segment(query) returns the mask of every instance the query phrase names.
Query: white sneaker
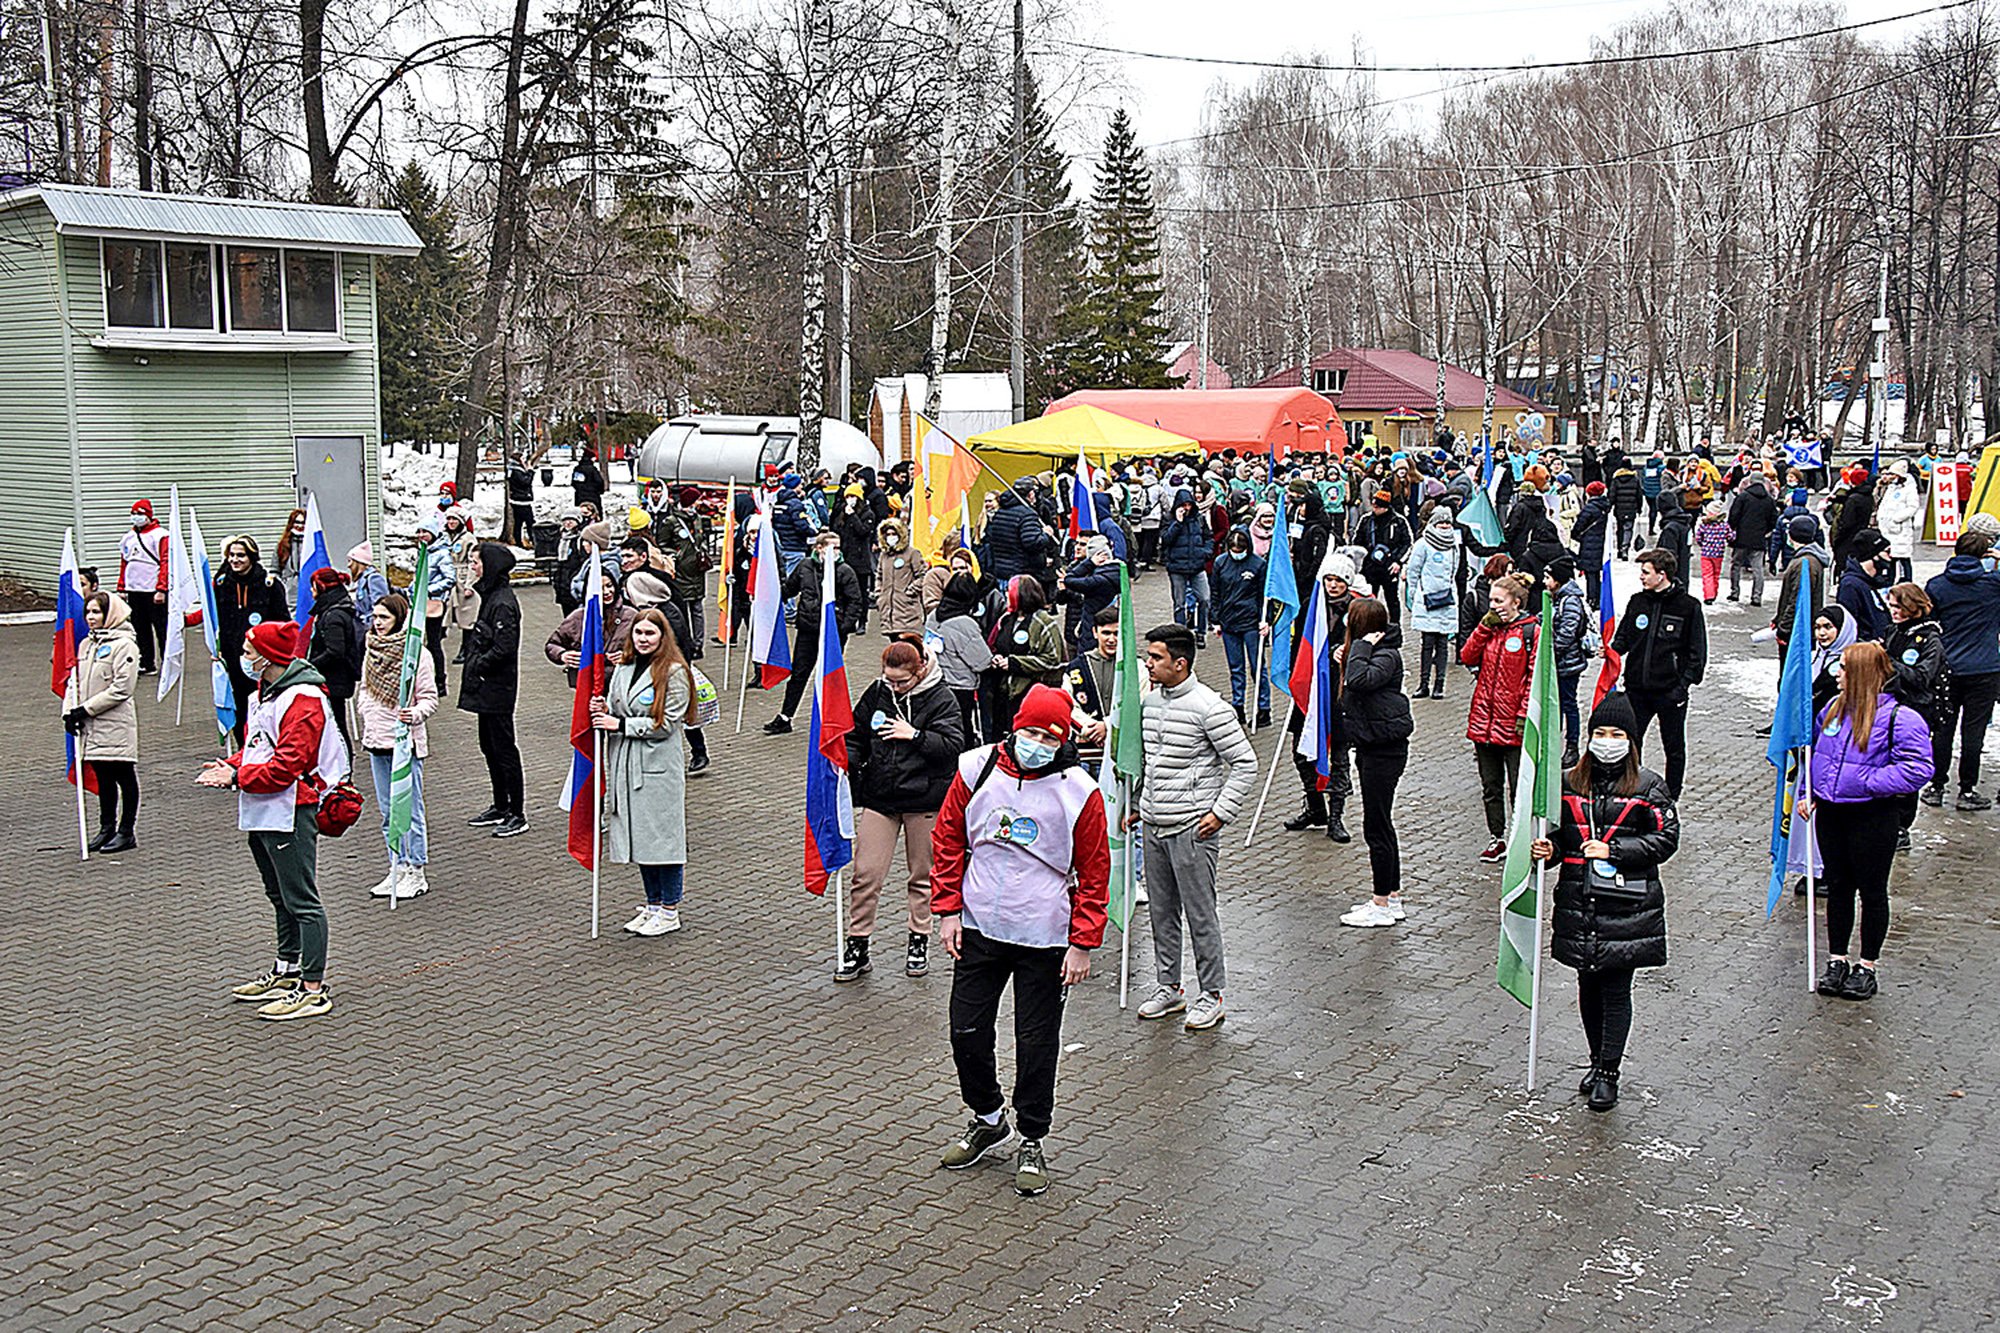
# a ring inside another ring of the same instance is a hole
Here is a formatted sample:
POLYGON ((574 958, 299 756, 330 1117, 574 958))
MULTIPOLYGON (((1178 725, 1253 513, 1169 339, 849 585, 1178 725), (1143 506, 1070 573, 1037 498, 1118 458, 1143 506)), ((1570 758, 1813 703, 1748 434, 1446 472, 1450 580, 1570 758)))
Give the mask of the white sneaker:
POLYGON ((1221 996, 1215 993, 1204 992, 1188 1007, 1183 1029, 1191 1032, 1211 1029, 1223 1021, 1225 1014, 1221 996))
POLYGON ((394 893, 402 877, 403 867, 399 864, 392 864, 387 875, 370 889, 370 896, 378 898, 388 898, 394 893))
POLYGON ((646 920, 634 933, 642 937, 652 937, 674 932, 680 929, 678 913, 672 908, 649 906, 646 920))
POLYGON ((651 918, 652 910, 651 905, 641 905, 632 919, 625 923, 622 929, 630 933, 639 934, 651 918))
POLYGON ((1149 902, 1149 898, 1146 890, 1142 884, 1135 890, 1133 902, 1135 906, 1146 906, 1149 902))
POLYGON ((1358 905, 1340 917, 1341 924, 1352 927, 1386 927, 1395 925, 1400 918, 1392 907, 1378 905, 1371 900, 1358 905))
POLYGON ((1143 1020, 1156 1020, 1186 1009, 1187 1003, 1182 988, 1162 985, 1156 989, 1155 993, 1138 1007, 1137 1016, 1143 1020))
POLYGON ((395 891, 395 895, 398 900, 407 900, 424 895, 430 891, 425 867, 405 864, 401 881, 395 891))

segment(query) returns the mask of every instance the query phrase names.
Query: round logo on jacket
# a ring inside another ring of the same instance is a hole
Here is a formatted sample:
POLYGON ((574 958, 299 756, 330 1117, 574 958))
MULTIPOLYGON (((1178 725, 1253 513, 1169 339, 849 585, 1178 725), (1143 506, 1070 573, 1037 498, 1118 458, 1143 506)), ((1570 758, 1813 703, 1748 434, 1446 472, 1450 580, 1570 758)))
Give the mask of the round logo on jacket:
POLYGON ((880 730, 887 725, 887 716, 883 711, 878 709, 873 714, 871 720, 871 730, 880 730))
POLYGON ((1520 652, 1524 643, 1519 635, 1511 636, 1506 640, 1504 645, 1505 651, 1512 652, 1520 652))
POLYGON ((256 626, 263 623, 263 617, 259 614, 253 612, 248 618, 247 624, 252 627, 256 626))
POLYGON ((1913 647, 1905 650, 1901 657, 1904 664, 1909 665, 1915 665, 1919 659, 1920 654, 1916 648, 1913 647))
POLYGON ((1031 846, 1039 836, 1038 822, 1031 817, 1003 809, 998 815, 994 835, 997 840, 1025 847, 1031 846))
POLYGON ((1635 628, 1644 629, 1649 625, 1649 616, 1645 614, 1641 614, 1635 618, 1634 622, 1635 628))
POLYGON ((1029 635, 1025 630, 1017 629, 1013 635, 1014 642, 1026 645, 1029 641, 1029 635))
POLYGON ((893 562, 893 567, 899 569, 903 568, 905 564, 905 559, 902 557, 897 557, 893 562))

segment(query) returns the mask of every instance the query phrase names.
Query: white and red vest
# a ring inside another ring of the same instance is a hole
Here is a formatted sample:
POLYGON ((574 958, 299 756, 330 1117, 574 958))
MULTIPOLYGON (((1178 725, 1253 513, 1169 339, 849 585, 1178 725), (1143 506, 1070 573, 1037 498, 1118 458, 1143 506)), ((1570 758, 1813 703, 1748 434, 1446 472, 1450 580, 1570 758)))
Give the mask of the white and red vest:
POLYGON ((968 854, 961 888, 964 925, 993 940, 1040 948, 1061 948, 1069 944, 1075 883, 1074 836, 1079 817, 1098 788, 1080 765, 1023 781, 995 767, 975 790, 994 748, 986 745, 960 756, 959 777, 971 793, 964 812, 968 854))
MULTIPOLYGON (((327 785, 347 778, 350 764, 347 748, 334 721, 328 697, 320 686, 302 682, 283 691, 269 700, 254 692, 246 721, 243 763, 267 763, 275 752, 281 722, 292 702, 304 694, 315 698, 323 712, 323 724, 314 776, 327 785)), ((239 832, 291 832, 294 826, 300 784, 296 782, 281 792, 264 794, 238 790, 239 832)))

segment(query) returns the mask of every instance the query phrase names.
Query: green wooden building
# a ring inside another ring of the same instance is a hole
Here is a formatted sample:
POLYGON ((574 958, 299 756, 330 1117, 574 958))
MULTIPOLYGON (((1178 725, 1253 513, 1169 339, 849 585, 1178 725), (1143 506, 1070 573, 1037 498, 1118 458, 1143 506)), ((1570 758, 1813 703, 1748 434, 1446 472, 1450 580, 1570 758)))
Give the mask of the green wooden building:
POLYGON ((76 528, 81 563, 98 565, 109 583, 132 501, 150 497, 164 523, 170 484, 197 510, 214 561, 228 535, 254 535, 268 560, 287 514, 307 487, 317 495, 334 560, 365 537, 381 543, 379 382, 375 258, 417 253, 421 243, 397 212, 39 184, 0 193, 0 569, 39 590, 52 589, 65 526, 76 528))

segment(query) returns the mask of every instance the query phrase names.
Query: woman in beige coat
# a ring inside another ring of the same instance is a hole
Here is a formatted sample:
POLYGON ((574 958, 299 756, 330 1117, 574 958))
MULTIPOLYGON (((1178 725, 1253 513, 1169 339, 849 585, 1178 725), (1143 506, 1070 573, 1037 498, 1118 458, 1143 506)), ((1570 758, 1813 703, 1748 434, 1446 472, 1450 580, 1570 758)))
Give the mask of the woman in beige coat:
POLYGON ((907 526, 899 519, 889 518, 877 527, 878 567, 875 585, 877 606, 881 614, 880 629, 889 636, 922 635, 927 609, 921 597, 922 583, 928 567, 925 557, 910 544, 907 526))
POLYGON ((87 844, 89 850, 116 853, 135 848, 134 826, 140 796, 136 772, 139 735, 133 693, 139 666, 139 649, 126 601, 102 590, 86 599, 86 619, 91 633, 77 645, 77 665, 65 690, 63 705, 65 726, 75 737, 78 761, 90 764, 97 779, 101 829, 87 844))
POLYGON ((623 928, 637 936, 656 936, 680 930, 678 908, 682 900, 687 847, 685 810, 686 762, 682 744, 683 729, 696 719, 697 707, 692 670, 681 653, 665 616, 656 608, 636 614, 617 665, 609 674, 605 695, 590 700, 593 726, 604 733, 603 858, 608 863, 638 865, 648 901, 623 928))

